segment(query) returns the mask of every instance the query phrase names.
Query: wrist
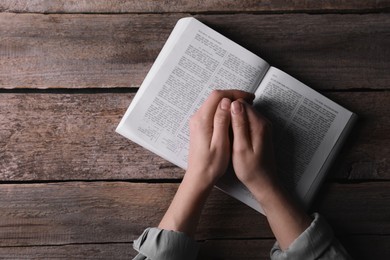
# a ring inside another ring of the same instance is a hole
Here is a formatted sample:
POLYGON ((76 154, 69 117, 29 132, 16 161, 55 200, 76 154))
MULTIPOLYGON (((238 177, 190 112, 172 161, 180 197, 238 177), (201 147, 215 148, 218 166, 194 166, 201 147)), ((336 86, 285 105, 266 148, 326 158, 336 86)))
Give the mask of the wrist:
POLYGON ((191 186, 195 187, 200 191, 204 191, 211 190, 214 186, 217 180, 213 174, 209 174, 206 170, 192 169, 188 169, 185 174, 183 180, 183 182, 188 182, 192 185, 191 186))
POLYGON ((206 182, 202 182, 197 173, 187 171, 169 208, 160 223, 159 228, 163 229, 183 232, 190 236, 194 235, 202 209, 213 186, 206 182))
POLYGON ((245 184, 254 196, 258 202, 263 206, 261 207, 265 207, 269 204, 273 204, 275 200, 281 199, 280 198, 285 195, 285 193, 284 189, 280 183, 275 180, 267 178, 258 178, 247 184, 245 184))

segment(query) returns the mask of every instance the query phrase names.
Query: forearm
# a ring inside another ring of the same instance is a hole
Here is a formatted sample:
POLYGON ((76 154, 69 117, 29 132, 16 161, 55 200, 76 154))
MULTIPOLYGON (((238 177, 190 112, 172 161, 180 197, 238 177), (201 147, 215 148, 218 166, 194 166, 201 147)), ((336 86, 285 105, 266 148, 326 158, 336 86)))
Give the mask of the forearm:
POLYGON ((205 181, 203 182, 194 176, 194 175, 187 172, 174 197, 168 209, 160 223, 159 228, 168 230, 184 232, 188 235, 193 237, 195 233, 203 207, 212 188, 214 185, 205 181))
POLYGON ((280 185, 271 185, 266 192, 259 191, 259 189, 252 188, 255 197, 260 203, 266 214, 267 219, 272 230, 282 250, 287 249, 292 242, 310 226, 311 219, 304 211, 280 185))

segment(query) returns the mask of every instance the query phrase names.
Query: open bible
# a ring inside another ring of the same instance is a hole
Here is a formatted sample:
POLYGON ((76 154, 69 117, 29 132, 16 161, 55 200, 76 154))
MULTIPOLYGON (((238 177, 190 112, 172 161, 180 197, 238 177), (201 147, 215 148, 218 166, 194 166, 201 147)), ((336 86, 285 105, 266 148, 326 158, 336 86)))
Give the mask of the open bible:
MULTIPOLYGON (((277 68, 270 66, 267 62, 200 22, 194 18, 184 18, 179 20, 142 84, 116 130, 120 134, 182 168, 186 170, 189 145, 189 119, 214 89, 239 89, 255 94, 254 106, 272 122, 276 160, 278 164, 278 173, 287 188, 307 207, 310 203, 324 176, 357 116, 277 68)), ((264 214, 260 206, 249 191, 235 176, 233 171, 229 170, 215 186, 260 212, 264 214)))

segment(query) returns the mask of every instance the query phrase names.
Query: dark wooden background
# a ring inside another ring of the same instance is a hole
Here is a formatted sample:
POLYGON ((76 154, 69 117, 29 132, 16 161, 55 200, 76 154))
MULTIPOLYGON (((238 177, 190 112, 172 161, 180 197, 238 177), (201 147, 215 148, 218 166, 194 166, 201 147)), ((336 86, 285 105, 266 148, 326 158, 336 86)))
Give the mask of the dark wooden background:
MULTIPOLYGON (((0 5, 0 259, 59 258, 128 259, 135 255, 131 242, 147 227, 158 224, 176 190, 184 172, 171 164, 118 135, 114 130, 177 20, 182 17, 194 16, 270 62, 359 115, 359 120, 318 195, 310 211, 318 211, 326 217, 349 252, 357 259, 390 259, 390 120, 390 1, 286 1, 235 1, 223 0, 193 1, 189 0, 167 1, 148 0, 144 1, 127 0, 119 1, 33 0, 29 1, 1 0, 0 5)), ((215 189, 205 208, 197 237, 201 245, 201 259, 267 259, 274 239, 264 217, 215 189)))

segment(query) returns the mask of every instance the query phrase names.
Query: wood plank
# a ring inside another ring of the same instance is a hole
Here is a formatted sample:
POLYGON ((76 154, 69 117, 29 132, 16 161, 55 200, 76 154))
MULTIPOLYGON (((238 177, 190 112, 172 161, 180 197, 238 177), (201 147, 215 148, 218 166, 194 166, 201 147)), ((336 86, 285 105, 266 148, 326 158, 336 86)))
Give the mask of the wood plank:
POLYGON ((390 1, 364 1, 366 0, 350 1, 345 0, 339 1, 290 1, 286 0, 272 1, 264 1, 248 0, 238 1, 218 0, 200 1, 182 0, 172 3, 155 0, 145 0, 141 1, 129 0, 116 0, 107 2, 103 0, 85 1, 77 1, 53 0, 49 1, 33 0, 26 3, 22 1, 10 0, 3 0, 0 4, 0 11, 15 12, 59 13, 132 13, 157 12, 157 13, 166 12, 240 12, 301 11, 329 12, 330 11, 373 11, 386 10, 390 5, 390 1))
POLYGON ((15 247, 0 247, 0 259, 83 259, 87 260, 102 259, 121 260, 119 259, 127 260, 132 259, 138 253, 132 249, 132 243, 113 243, 111 244, 92 244, 70 245, 48 246, 37 246, 15 247))
MULTIPOLYGON (((134 94, 114 93, 103 93, 99 94, 0 94, 0 154, 0 181, 57 180, 136 179, 181 179, 183 171, 141 147, 115 133, 115 129, 128 106, 134 94)), ((390 179, 389 171, 390 143, 388 132, 390 131, 389 110, 390 96, 389 92, 335 92, 337 93, 325 93, 331 98, 355 112, 360 116, 358 123, 330 173, 331 178, 345 180, 390 179)))
POLYGON ((390 138, 388 134, 390 131, 390 112, 389 108, 390 100, 390 94, 386 92, 361 92, 347 93, 325 93, 326 96, 354 112, 358 115, 358 120, 339 155, 333 165, 328 177, 343 180, 359 180, 382 179, 389 179, 390 175, 389 169, 390 169, 388 158, 390 158, 390 138))
POLYGON ((385 235, 389 235, 390 221, 389 223, 390 216, 389 212, 390 208, 390 192, 389 187, 390 183, 386 182, 380 183, 372 183, 342 184, 326 184, 322 186, 314 202, 311 210, 315 212, 320 212, 327 220, 331 225, 338 236, 343 236, 352 234, 359 235, 376 235, 380 234, 385 235), (380 223, 376 228, 370 222, 376 222, 380 223))
MULTIPOLYGON (((112 243, 108 244, 90 244, 70 245, 48 246, 7 247, 0 247, 0 259, 29 259, 33 256, 38 259, 111 259, 115 260, 124 259, 130 259, 135 256, 137 252, 133 250, 131 243, 112 243)), ((198 258, 203 260, 208 259, 212 260, 221 259, 229 260, 238 259, 243 260, 258 259, 269 259, 269 252, 274 243, 274 239, 244 239, 242 240, 214 240, 200 241, 200 250, 198 258)), ((390 256, 390 248, 388 247, 390 240, 390 236, 379 236, 372 235, 368 236, 349 236, 340 238, 343 244, 354 259, 388 259, 390 256)))
MULTIPOLYGON (((208 240, 201 244, 199 259, 243 259, 251 259, 255 260, 264 259, 269 259, 270 250, 274 243, 274 239, 254 239, 250 240, 208 240)), ((390 258, 390 249, 388 245, 390 244, 390 236, 379 236, 371 235, 369 236, 348 236, 339 238, 350 255, 355 259, 386 259, 390 258)))
POLYGON ((115 133, 115 129, 134 95, 135 94, 0 94, 0 173, 0 179, 4 181, 31 180, 36 181, 40 180, 105 179, 137 179, 182 178, 183 171, 150 152, 115 133))
POLYGON ((340 237, 339 240, 354 259, 358 260, 359 259, 390 259, 390 236, 385 236, 367 235, 365 236, 354 236, 340 237))
MULTIPOLYGON (((83 14, 55 15, 0 13, 0 88, 83 88, 138 87, 142 81, 178 19, 189 14, 156 15, 87 15, 83 14)), ((257 15, 249 14, 213 15, 198 15, 199 19, 235 41, 269 61, 273 65, 291 74, 316 89, 389 89, 390 51, 390 13, 360 15, 354 14, 334 14, 318 15, 296 14, 257 15)))
MULTIPOLYGON (((157 225, 168 206, 179 184, 156 184, 113 182, 65 182, 63 183, 31 184, 0 184, 0 191, 0 239, 0 247, 13 246, 54 245, 89 243, 127 243, 138 237, 144 228, 157 225)), ((333 184, 322 190, 324 195, 316 202, 318 211, 327 217, 339 235, 357 235, 361 234, 384 235, 390 235, 390 182, 385 182, 354 184, 333 184)), ((218 190, 214 189, 204 209, 198 230, 197 239, 203 240, 224 239, 236 239, 273 238, 272 234, 264 217, 248 207, 218 190)))

